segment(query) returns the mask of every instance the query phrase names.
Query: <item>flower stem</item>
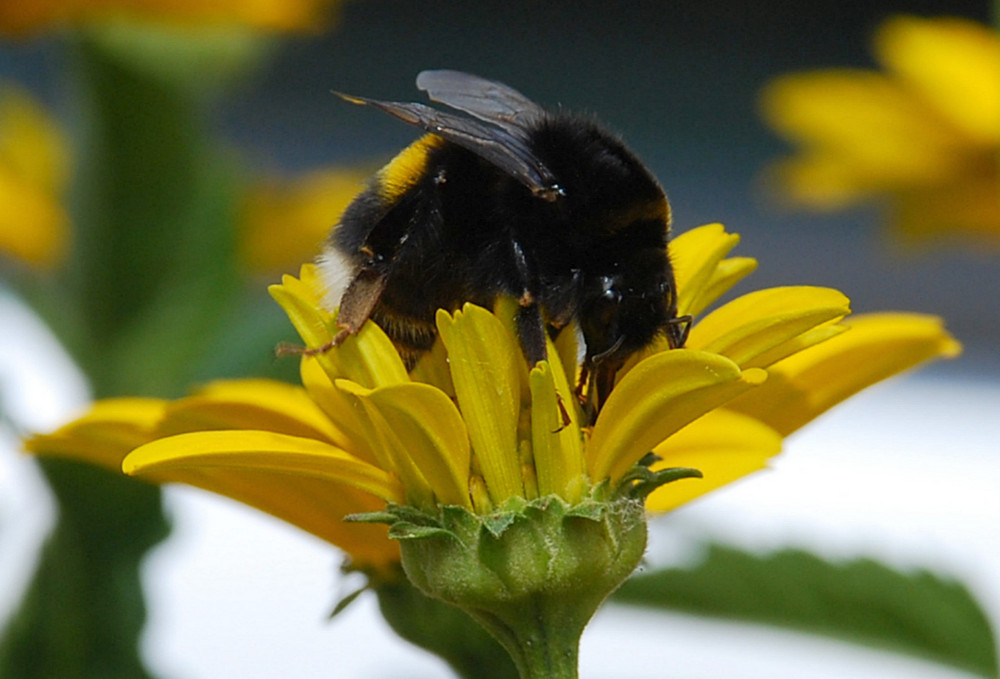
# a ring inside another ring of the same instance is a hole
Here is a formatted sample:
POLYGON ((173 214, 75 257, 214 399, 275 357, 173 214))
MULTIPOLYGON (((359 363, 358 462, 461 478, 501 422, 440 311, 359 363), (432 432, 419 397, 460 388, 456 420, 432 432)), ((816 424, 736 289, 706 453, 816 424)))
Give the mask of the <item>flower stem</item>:
POLYGON ((518 608, 534 610, 520 610, 513 617, 517 623, 511 624, 511 616, 484 612, 472 614, 486 629, 493 633, 510 654, 520 674, 521 679, 578 679, 578 655, 579 641, 589 616, 584 620, 575 620, 571 617, 567 618, 567 607, 564 602, 546 601, 547 597, 542 597, 531 606, 522 606, 518 608))

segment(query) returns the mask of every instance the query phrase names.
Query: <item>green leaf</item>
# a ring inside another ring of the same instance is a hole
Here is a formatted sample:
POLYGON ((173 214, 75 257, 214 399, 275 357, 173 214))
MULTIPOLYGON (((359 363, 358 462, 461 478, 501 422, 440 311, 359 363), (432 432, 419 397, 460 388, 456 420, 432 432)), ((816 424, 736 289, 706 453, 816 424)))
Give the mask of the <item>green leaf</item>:
POLYGON ((990 622, 964 584, 925 571, 901 572, 868 558, 833 564, 805 551, 783 550, 764 557, 713 544, 704 561, 692 569, 665 569, 631 578, 613 596, 621 603, 764 623, 831 636, 930 659, 988 677, 998 676, 996 646, 990 622))
POLYGON ((376 593, 383 617, 400 637, 444 659, 462 679, 517 679, 518 672, 507 652, 486 630, 460 609, 427 596, 401 577, 385 581, 373 580, 372 589, 376 593))

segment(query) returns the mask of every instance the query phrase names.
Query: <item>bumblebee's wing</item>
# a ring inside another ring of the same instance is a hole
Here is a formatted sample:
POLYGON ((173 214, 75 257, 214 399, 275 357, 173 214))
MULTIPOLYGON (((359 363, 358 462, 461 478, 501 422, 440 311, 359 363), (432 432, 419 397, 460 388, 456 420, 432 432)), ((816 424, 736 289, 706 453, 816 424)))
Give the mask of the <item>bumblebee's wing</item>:
POLYGON ((555 201, 563 193, 549 170, 531 151, 522 130, 517 131, 500 126, 438 110, 420 103, 387 102, 337 93, 344 99, 353 103, 370 105, 413 125, 417 126, 467 149, 521 182, 536 195, 548 201, 555 201))
POLYGON ((513 134, 526 131, 544 116, 544 110, 519 92, 502 83, 485 79, 471 74, 452 70, 427 70, 417 75, 416 86, 427 93, 430 99, 467 113, 479 119, 499 125, 513 134))

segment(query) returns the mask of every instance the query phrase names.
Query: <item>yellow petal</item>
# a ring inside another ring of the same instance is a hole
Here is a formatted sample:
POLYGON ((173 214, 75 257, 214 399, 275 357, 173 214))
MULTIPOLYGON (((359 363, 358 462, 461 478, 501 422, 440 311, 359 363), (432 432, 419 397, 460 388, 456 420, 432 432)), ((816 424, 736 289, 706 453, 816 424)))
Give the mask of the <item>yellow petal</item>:
POLYGON ((701 470, 703 478, 683 479, 663 486, 652 493, 645 502, 649 511, 668 511, 767 466, 768 460, 780 452, 783 439, 776 431, 754 419, 723 408, 708 413, 676 432, 652 451, 663 459, 651 468, 655 470, 674 467, 688 467, 701 470))
POLYGON ((840 292, 832 289, 804 286, 765 289, 746 294, 724 305, 701 320, 691 329, 687 347, 720 354, 729 358, 743 367, 761 354, 770 350, 819 325, 842 317, 849 313, 849 300, 840 292))
POLYGON ((719 262, 709 279, 699 291, 694 296, 683 312, 695 316, 701 314, 704 310, 746 276, 756 270, 757 263, 756 259, 745 257, 725 258, 719 262))
POLYGON ((562 368, 565 380, 570 387, 575 387, 579 378, 579 369, 581 360, 578 329, 576 322, 572 322, 561 330, 553 343, 555 351, 559 358, 559 362, 562 368))
POLYGON ((120 472, 122 459, 133 449, 153 439, 156 434, 157 427, 166 410, 168 402, 160 399, 132 398, 118 398, 99 401, 93 404, 87 413, 50 434, 33 436, 25 441, 25 450, 36 454, 63 457, 81 460, 120 472))
POLYGON ((884 313, 857 316, 843 322, 850 330, 791 356, 769 367, 769 381, 752 395, 732 402, 728 407, 756 418, 786 436, 838 403, 862 389, 923 362, 938 357, 952 357, 960 352, 962 346, 948 334, 939 318, 917 314, 884 313))
MULTIPOLYGON (((182 482, 225 496, 275 516, 325 540, 349 553, 355 565, 385 568, 399 561, 398 547, 387 537, 385 527, 344 522, 343 516, 353 513, 377 511, 385 507, 384 501, 345 482, 336 466, 337 450, 322 447, 298 455, 316 456, 305 464, 297 464, 292 454, 277 452, 272 460, 269 449, 288 449, 287 441, 279 444, 262 432, 239 432, 236 441, 226 431, 184 435, 158 440, 152 448, 142 448, 128 459, 126 472, 165 482, 182 482), (255 447, 266 451, 258 466, 252 452, 255 447)), ((373 471, 376 486, 382 486, 384 480, 373 471)))
POLYGON ((433 488, 411 454, 409 443, 401 438, 401 432, 392 427, 383 414, 375 405, 370 398, 373 391, 354 382, 342 379, 335 382, 336 388, 343 392, 360 407, 356 408, 362 415, 361 420, 366 428, 366 438, 371 442, 379 467, 401 481, 404 488, 407 503, 428 509, 432 508, 435 503, 433 488))
POLYGON ((423 476, 429 483, 439 503, 471 508, 468 485, 471 453, 466 427, 457 408, 448 396, 433 386, 416 383, 407 383, 379 388, 368 393, 366 397, 380 412, 391 429, 405 445, 408 456, 413 459, 423 476))
POLYGON ((530 372, 532 448, 539 495, 555 494, 570 502, 580 500, 572 494, 581 487, 578 480, 584 473, 581 436, 575 408, 570 400, 572 395, 563 379, 558 380, 563 384, 557 385, 558 372, 553 371, 548 362, 542 361, 530 372), (564 424, 561 414, 564 410, 571 422, 564 424))
POLYGON ((430 351, 425 352, 418 360, 410 375, 411 379, 415 382, 430 384, 438 388, 450 397, 455 398, 455 392, 450 370, 446 348, 441 341, 435 341, 430 351))
POLYGON ((331 320, 330 315, 322 310, 318 305, 318 301, 304 291, 300 281, 294 277, 286 274, 282 278, 282 284, 269 286, 268 291, 275 300, 284 310, 298 333, 305 343, 307 348, 314 348, 323 346, 333 338, 329 324, 331 320))
MULTIPOLYGON (((347 378, 368 388, 409 381, 402 361, 388 337, 375 323, 366 322, 357 334, 348 338, 340 345, 319 354, 315 357, 331 379, 347 378)), ((322 307, 322 288, 313 268, 303 267, 303 281, 290 276, 283 276, 282 284, 269 286, 270 294, 283 308, 308 348, 316 349, 328 344, 339 330, 336 326, 334 317, 322 307)))
POLYGON ((670 257, 674 272, 678 293, 678 313, 682 315, 692 313, 690 310, 708 283, 712 278, 718 265, 729 251, 739 242, 739 236, 735 234, 728 234, 722 225, 717 223, 701 226, 679 235, 670 242, 670 257))
POLYGON ((320 441, 270 432, 249 430, 245 431, 215 431, 188 433, 155 440, 136 449, 123 460, 122 469, 126 474, 146 477, 159 482, 184 482, 211 490, 216 490, 205 484, 216 478, 236 477, 248 470, 267 472, 278 493, 288 492, 285 483, 289 476, 314 478, 329 483, 333 493, 342 483, 391 502, 399 502, 403 499, 398 484, 385 472, 335 447, 320 441))
POLYGON ((766 373, 759 369, 741 371, 736 364, 722 356, 691 350, 670 350, 650 357, 636 365, 614 389, 599 416, 588 445, 587 462, 594 483, 609 477, 614 484, 644 455, 673 433, 696 418, 760 384, 766 379, 766 373))
POLYGON ((326 372, 314 357, 304 357, 299 366, 302 383, 310 398, 338 430, 344 432, 347 440, 342 447, 352 454, 372 464, 379 464, 372 448, 373 442, 369 440, 362 412, 350 398, 335 386, 326 372))
POLYGON ((828 322, 789 339, 769 350, 757 355, 742 367, 753 367, 766 368, 779 361, 812 346, 819 344, 848 330, 847 326, 836 322, 828 322))
POLYGON ((166 415, 158 430, 159 437, 195 431, 226 429, 257 429, 326 441, 342 448, 349 444, 349 437, 337 428, 302 388, 273 380, 250 379, 214 382, 208 385, 194 395, 172 403, 167 409, 166 415))
POLYGON ((910 16, 898 16, 885 22, 876 34, 875 45, 879 59, 901 77, 950 123, 958 128, 975 143, 996 146, 1000 141, 1000 36, 993 30, 968 20, 955 18, 924 19, 910 16))
POLYGON ((475 305, 467 304, 453 315, 439 310, 436 321, 440 336, 447 349, 453 381, 460 409, 467 426, 473 450, 483 474, 491 498, 496 505, 513 496, 523 497, 524 493, 518 457, 517 428, 520 409, 521 380, 520 372, 525 370, 522 354, 516 340, 493 314, 475 305))
POLYGON ((822 210, 835 210, 850 206, 882 189, 881 182, 859 176, 851 162, 830 153, 804 151, 802 155, 773 163, 763 172, 763 182, 778 199, 793 205, 800 205, 822 210))

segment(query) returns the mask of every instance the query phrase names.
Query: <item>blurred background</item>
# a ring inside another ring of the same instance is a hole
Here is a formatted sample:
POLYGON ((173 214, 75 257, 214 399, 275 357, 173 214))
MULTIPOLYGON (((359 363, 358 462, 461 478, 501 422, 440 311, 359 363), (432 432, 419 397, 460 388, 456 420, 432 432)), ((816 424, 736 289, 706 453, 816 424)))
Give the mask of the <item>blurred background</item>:
MULTIPOLYGON (((832 66, 875 68, 869 41, 878 24, 891 15, 960 16, 990 23, 990 5, 972 1, 660 2, 551 1, 546 3, 358 0, 341 5, 330 30, 307 36, 273 37, 260 67, 211 102, 213 131, 247 172, 292 176, 335 164, 376 168, 416 137, 415 130, 373 110, 347 105, 329 92, 335 90, 382 99, 419 100, 413 77, 425 68, 456 68, 506 82, 542 104, 593 113, 621 135, 662 181, 672 203, 675 233, 715 220, 743 236, 735 254, 758 258, 760 268, 738 291, 783 284, 829 285, 847 293, 855 311, 904 310, 940 314, 966 349, 963 355, 873 389, 793 436, 775 468, 664 518, 654 530, 649 561, 659 564, 689 561, 705 536, 751 549, 803 545, 831 557, 875 556, 903 568, 932 567, 968 583, 994 621, 1000 620, 1000 500, 1000 424, 1000 240, 988 245, 944 240, 914 245, 895 242, 885 230, 885 211, 876 204, 825 214, 787 210, 762 187, 761 171, 790 149, 761 122, 756 100, 763 85, 778 74, 832 66)), ((166 493, 175 532, 145 561, 144 578, 152 610, 144 639, 144 656, 163 677, 446 677, 444 665, 392 636, 366 597, 335 620, 324 621, 338 594, 351 589, 336 573, 336 550, 244 508, 184 487, 166 493)), ((583 676, 772 677, 961 677, 957 671, 791 633, 613 608, 601 612, 583 640, 583 676)), ((10 293, 1 287, 3 405, 22 427, 41 429, 57 425, 86 401, 87 385, 10 293)), ((10 435, 0 461, 0 616, 14 606, 46 526, 46 490, 10 435)), ((68 54, 58 33, 0 42, 0 79, 16 82, 41 99, 70 131, 77 124, 67 103, 68 54)))

